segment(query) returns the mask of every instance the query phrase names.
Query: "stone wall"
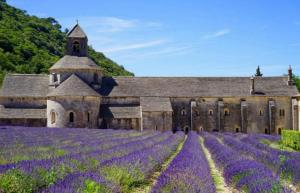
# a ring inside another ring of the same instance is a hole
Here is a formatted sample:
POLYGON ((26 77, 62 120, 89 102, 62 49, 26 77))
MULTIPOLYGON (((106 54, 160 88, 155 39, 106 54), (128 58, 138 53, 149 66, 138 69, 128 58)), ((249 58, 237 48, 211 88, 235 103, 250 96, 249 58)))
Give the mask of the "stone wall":
POLYGON ((163 131, 172 130, 172 112, 142 112, 143 124, 144 131, 149 129, 152 130, 156 130, 163 131))
POLYGON ((105 118, 103 119, 99 119, 99 127, 102 129, 129 129, 140 130, 140 119, 136 118, 130 118, 132 119, 127 118, 119 119, 105 118))
POLYGON ((97 121, 99 116, 100 102, 100 98, 96 97, 63 97, 61 98, 52 98, 47 101, 47 118, 48 116, 47 125, 49 127, 71 127, 82 128, 86 127, 93 128, 99 127, 97 121), (51 114, 53 111, 55 114, 55 122, 52 121, 51 114), (70 113, 73 113, 74 122, 70 122, 70 113))
POLYGON ((215 131, 234 132, 257 133, 268 133, 272 134, 279 133, 282 128, 292 128, 292 102, 290 97, 276 97, 254 96, 253 97, 239 98, 235 97, 219 98, 175 98, 171 99, 173 110, 173 128, 180 130, 190 129, 191 125, 193 130, 215 131), (191 112, 191 101, 194 101, 194 105, 191 112), (190 120, 192 115, 192 121, 190 120))

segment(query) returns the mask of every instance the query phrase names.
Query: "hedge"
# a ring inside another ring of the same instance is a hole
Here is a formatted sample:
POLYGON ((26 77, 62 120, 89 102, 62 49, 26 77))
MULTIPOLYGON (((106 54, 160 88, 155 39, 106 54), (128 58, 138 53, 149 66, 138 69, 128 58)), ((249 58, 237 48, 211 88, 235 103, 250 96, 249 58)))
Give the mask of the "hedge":
POLYGON ((296 150, 300 150, 300 133, 299 131, 289 130, 282 130, 282 135, 281 139, 283 144, 296 150))

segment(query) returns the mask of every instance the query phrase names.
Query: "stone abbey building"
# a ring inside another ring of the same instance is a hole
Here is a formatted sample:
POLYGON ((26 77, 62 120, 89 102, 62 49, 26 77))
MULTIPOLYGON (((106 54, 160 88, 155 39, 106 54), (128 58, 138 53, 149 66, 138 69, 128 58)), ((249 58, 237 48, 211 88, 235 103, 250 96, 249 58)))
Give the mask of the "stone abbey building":
POLYGON ((292 71, 289 67, 288 76, 274 77, 134 77, 104 77, 101 72, 101 68, 89 58, 87 50, 87 37, 78 24, 69 32, 66 50, 66 55, 62 58, 49 69, 50 75, 14 74, 7 74, 0 92, 0 124, 35 126, 60 127, 115 128, 121 128, 141 130, 151 129, 156 130, 169 130, 226 131, 252 133, 280 133, 282 128, 299 129, 299 112, 298 91, 292 80, 292 71))

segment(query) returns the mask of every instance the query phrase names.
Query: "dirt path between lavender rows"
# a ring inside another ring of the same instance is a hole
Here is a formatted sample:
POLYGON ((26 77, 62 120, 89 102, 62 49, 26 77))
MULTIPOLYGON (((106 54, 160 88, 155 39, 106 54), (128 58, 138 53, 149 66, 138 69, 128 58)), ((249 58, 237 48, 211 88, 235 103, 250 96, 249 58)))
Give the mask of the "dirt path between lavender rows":
POLYGON ((205 146, 204 144, 204 140, 201 136, 200 139, 200 143, 206 157, 209 164, 210 169, 213 180, 216 187, 217 193, 239 193, 241 192, 227 185, 224 178, 223 177, 222 173, 216 166, 209 151, 205 146))

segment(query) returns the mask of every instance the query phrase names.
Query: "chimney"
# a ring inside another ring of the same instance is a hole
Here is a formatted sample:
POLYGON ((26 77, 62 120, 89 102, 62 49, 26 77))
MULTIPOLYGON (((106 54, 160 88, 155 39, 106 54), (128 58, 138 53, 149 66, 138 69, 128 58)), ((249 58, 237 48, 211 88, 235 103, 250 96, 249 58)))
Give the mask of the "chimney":
POLYGON ((252 75, 251 80, 251 85, 250 94, 253 95, 255 94, 255 79, 252 75))
POLYGON ((291 66, 289 66, 288 73, 288 80, 287 84, 290 86, 294 85, 294 83, 292 77, 293 75, 291 66))

